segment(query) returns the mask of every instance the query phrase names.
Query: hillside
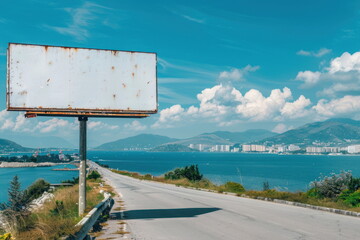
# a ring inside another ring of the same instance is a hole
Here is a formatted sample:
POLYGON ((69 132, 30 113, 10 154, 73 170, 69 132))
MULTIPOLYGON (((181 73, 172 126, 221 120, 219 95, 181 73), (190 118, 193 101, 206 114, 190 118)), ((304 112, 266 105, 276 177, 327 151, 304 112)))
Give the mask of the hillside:
POLYGON ((10 138, 10 140, 14 141, 23 146, 29 147, 32 148, 77 148, 78 146, 73 145, 73 144, 66 140, 60 137, 52 136, 44 136, 40 137, 36 136, 17 135, 10 138))
POLYGON ((198 152, 198 150, 190 148, 186 146, 178 144, 166 144, 155 147, 149 151, 153 152, 198 152))
POLYGON ((236 143, 245 143, 264 139, 265 138, 271 137, 276 135, 276 133, 268 131, 269 130, 259 129, 253 129, 242 132, 217 131, 209 134, 215 135, 231 142, 236 143))
POLYGON ((139 134, 141 135, 134 136, 103 144, 94 149, 101 150, 119 151, 126 150, 135 150, 148 149, 153 148, 160 145, 171 142, 175 141, 178 139, 171 138, 164 136, 149 134, 139 134))
POLYGON ((270 144, 297 144, 301 146, 308 145, 313 145, 313 143, 318 142, 325 143, 329 145, 338 146, 360 143, 360 121, 356 121, 351 119, 331 119, 321 122, 316 122, 307 124, 296 129, 290 130, 284 133, 268 138, 253 143, 270 144))
POLYGON ((33 149, 23 147, 20 145, 12 141, 5 139, 0 139, 0 151, 1 153, 16 152, 26 152, 31 150, 33 149))
POLYGON ((169 143, 170 144, 179 144, 187 146, 191 144, 196 144, 215 145, 233 145, 233 142, 226 140, 216 135, 212 134, 202 134, 194 137, 176 141, 169 143))

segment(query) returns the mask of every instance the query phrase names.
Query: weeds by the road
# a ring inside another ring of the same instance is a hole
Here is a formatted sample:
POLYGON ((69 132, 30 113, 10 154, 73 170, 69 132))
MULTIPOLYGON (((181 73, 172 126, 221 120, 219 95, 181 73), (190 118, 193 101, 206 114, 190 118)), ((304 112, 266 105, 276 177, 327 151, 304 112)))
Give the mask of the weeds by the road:
MULTIPOLYGON (((22 214, 20 218, 14 218, 6 217, 6 220, 11 228, 2 229, 10 233, 16 239, 32 240, 45 239, 60 239, 61 236, 73 234, 79 230, 74 226, 82 219, 78 215, 78 184, 74 185, 69 187, 61 187, 56 189, 53 193, 53 198, 49 198, 43 205, 31 211, 27 211, 28 207, 22 207, 17 211, 21 212, 26 210, 26 214, 22 214)), ((105 197, 100 193, 100 189, 108 192, 112 189, 104 183, 96 173, 92 173, 90 179, 88 177, 86 191, 87 193, 85 214, 92 209, 105 197)), ((27 195, 18 190, 18 195, 28 197, 27 195)), ((38 187, 35 190, 34 186, 32 192, 37 193, 38 187)), ((29 191, 25 191, 25 193, 30 193, 29 191)), ((11 210, 5 209, 5 211, 10 211, 11 210)), ((11 198, 15 198, 12 195, 11 198)), ((38 186, 39 184, 33 185, 38 186)))
MULTIPOLYGON (((82 217, 78 217, 78 185, 73 185, 75 186, 60 188, 54 194, 54 199, 44 204, 42 208, 32 213, 26 221, 26 226, 23 231, 19 232, 15 237, 18 239, 57 239, 61 236, 68 235, 75 233, 78 229, 75 228, 76 223, 80 221, 82 217)), ((99 183, 94 180, 89 180, 87 183, 87 205, 85 212, 88 212, 103 199, 103 195, 99 193, 99 183)))

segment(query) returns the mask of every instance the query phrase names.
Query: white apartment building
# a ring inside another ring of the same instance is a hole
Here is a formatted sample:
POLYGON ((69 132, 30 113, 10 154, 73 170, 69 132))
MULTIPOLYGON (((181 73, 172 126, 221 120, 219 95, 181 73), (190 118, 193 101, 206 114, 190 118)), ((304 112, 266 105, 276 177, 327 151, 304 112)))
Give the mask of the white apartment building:
POLYGON ((264 152, 266 151, 266 147, 263 145, 242 145, 243 152, 264 152))
POLYGON ((352 146, 348 146, 348 150, 347 151, 352 154, 356 153, 360 153, 360 145, 350 145, 352 146))
POLYGON ((242 145, 242 151, 245 152, 250 152, 251 150, 251 145, 242 145))
POLYGON ((302 149, 297 145, 291 144, 288 146, 288 150, 291 151, 297 151, 302 149))
POLYGON ((306 147, 306 152, 309 153, 321 153, 323 152, 323 148, 321 147, 306 147))

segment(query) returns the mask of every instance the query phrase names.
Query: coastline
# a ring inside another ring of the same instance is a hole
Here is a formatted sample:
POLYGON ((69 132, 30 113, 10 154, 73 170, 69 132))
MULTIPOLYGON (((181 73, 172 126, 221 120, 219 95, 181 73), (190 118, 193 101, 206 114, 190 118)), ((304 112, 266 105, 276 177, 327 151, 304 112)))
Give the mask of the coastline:
POLYGON ((0 168, 15 168, 32 167, 47 167, 59 165, 60 165, 65 163, 61 163, 43 162, 39 163, 29 162, 0 162, 0 168))

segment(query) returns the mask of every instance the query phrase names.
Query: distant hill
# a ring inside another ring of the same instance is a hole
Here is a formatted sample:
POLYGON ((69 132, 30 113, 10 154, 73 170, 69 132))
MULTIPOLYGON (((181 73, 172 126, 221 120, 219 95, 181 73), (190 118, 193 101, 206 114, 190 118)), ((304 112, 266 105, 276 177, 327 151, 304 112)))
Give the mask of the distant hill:
POLYGON ((79 146, 74 146, 73 144, 66 140, 60 137, 50 136, 36 137, 38 136, 15 136, 10 139, 24 146, 32 148, 76 148, 79 146))
MULTIPOLYGON (((219 131, 211 133, 206 133, 198 135, 194 137, 183 139, 176 139, 158 135, 148 134, 142 134, 132 137, 121 139, 116 141, 103 144, 94 149, 101 150, 110 150, 114 151, 131 150, 137 150, 154 148, 158 146, 162 148, 159 149, 165 149, 165 147, 161 145, 170 144, 175 146, 179 145, 188 146, 191 144, 220 145, 233 145, 237 143, 244 143, 257 140, 260 140, 267 137, 273 136, 276 134, 267 130, 257 129, 252 130, 248 130, 243 132, 235 132, 219 131)), ((177 151, 174 146, 173 151, 177 151)), ((184 147, 181 151, 185 151, 184 147)), ((179 150, 180 152, 180 147, 178 146, 179 150)))
POLYGON ((164 136, 149 134, 139 134, 141 135, 134 136, 103 144, 95 148, 95 149, 100 150, 107 150, 116 151, 129 150, 131 149, 136 150, 145 149, 143 148, 149 149, 167 143, 177 141, 177 139, 171 138, 164 136))
POLYGON ((209 134, 215 135, 231 142, 236 143, 245 143, 264 139, 265 138, 271 137, 276 135, 276 133, 267 130, 261 129, 253 129, 242 132, 217 131, 209 134))
POLYGON ((176 141, 169 143, 170 144, 179 144, 187 146, 190 144, 197 144, 216 145, 231 145, 234 143, 230 141, 229 141, 214 134, 202 134, 194 137, 176 141))
POLYGON ((360 121, 349 119, 344 119, 340 118, 338 119, 331 119, 321 122, 316 122, 307 124, 296 129, 290 130, 284 133, 255 142, 255 143, 280 144, 297 144, 301 146, 308 145, 313 145, 314 142, 328 143, 330 145, 339 146, 360 143, 360 121))
POLYGON ((155 147, 149 151, 153 152, 198 152, 198 150, 190 148, 186 146, 178 144, 166 144, 155 147))
POLYGON ((30 148, 26 148, 12 141, 5 139, 0 139, 0 151, 1 153, 14 152, 25 152, 33 150, 30 148))

